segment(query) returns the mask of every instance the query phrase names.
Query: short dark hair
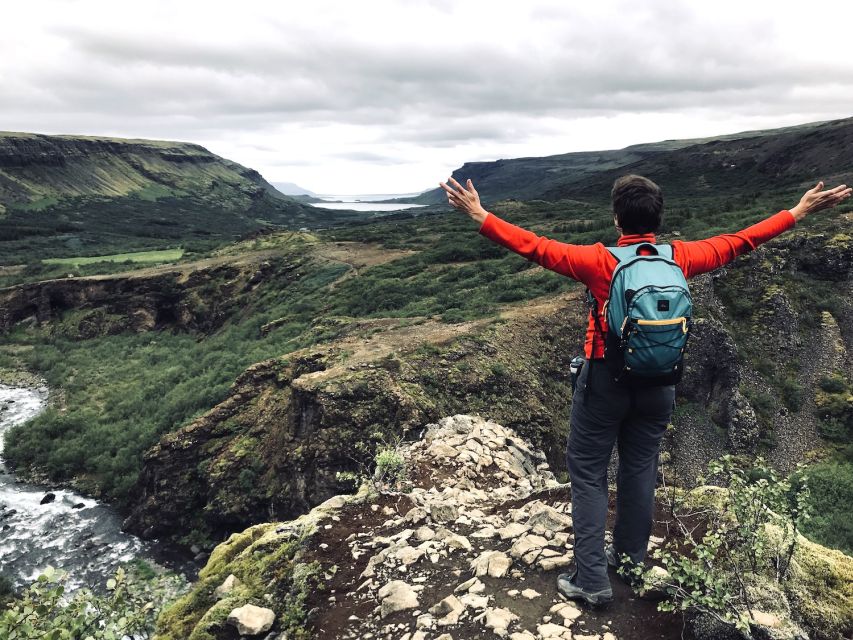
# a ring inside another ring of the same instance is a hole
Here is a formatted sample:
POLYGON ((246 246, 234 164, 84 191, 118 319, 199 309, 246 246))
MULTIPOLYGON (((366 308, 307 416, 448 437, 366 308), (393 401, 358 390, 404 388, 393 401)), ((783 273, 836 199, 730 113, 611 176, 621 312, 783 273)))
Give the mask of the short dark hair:
POLYGON ((662 221, 663 207, 663 197, 660 187, 652 181, 644 177, 632 174, 618 178, 614 183, 611 194, 613 212, 623 233, 630 234, 654 233, 658 230, 662 221))

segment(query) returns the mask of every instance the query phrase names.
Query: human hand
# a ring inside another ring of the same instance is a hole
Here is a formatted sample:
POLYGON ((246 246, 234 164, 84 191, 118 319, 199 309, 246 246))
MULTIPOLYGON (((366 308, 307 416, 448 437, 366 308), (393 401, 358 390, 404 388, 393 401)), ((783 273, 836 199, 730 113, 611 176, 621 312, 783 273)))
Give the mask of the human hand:
POLYGON ((475 189, 471 180, 467 180, 467 189, 460 184, 452 177, 447 180, 453 185, 452 187, 443 182, 438 183, 447 193, 448 201, 451 206, 467 214, 481 225, 488 213, 481 205, 478 193, 475 189))
POLYGON ((798 204, 790 210, 796 221, 800 221, 809 214, 814 212, 833 207, 851 196, 852 189, 843 184, 832 189, 820 191, 825 186, 822 180, 815 187, 805 193, 798 204))

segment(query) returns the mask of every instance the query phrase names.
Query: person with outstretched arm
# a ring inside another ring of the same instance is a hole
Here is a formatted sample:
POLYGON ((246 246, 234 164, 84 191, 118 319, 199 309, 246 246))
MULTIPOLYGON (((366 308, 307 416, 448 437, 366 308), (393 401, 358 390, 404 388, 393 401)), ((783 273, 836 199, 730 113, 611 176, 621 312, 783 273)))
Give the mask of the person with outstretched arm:
MULTIPOLYGON (((644 561, 652 525, 659 447, 674 407, 675 385, 647 387, 640 391, 614 381, 604 365, 606 317, 594 317, 590 310, 584 350, 587 361, 577 381, 572 404, 567 447, 567 462, 571 483, 575 570, 558 576, 557 587, 567 598, 583 600, 592 605, 605 604, 613 599, 606 566, 617 566, 626 555, 630 566, 644 561), (605 526, 608 503, 607 469, 614 444, 619 448, 616 513, 612 545, 605 546, 605 526)), ((514 225, 485 210, 470 178, 464 186, 451 177, 447 183, 441 182, 451 206, 463 212, 479 224, 479 233, 541 266, 585 284, 601 310, 608 299, 610 284, 617 260, 603 244, 574 245, 543 237, 514 225)), ((811 213, 835 206, 852 195, 846 184, 825 191, 821 182, 805 193, 795 207, 781 211, 741 231, 696 241, 672 241, 672 258, 687 278, 717 269, 792 227, 811 213)), ((616 179, 611 192, 614 224, 619 232, 618 247, 644 243, 655 244, 663 213, 663 197, 659 186, 643 176, 629 175, 616 179)))

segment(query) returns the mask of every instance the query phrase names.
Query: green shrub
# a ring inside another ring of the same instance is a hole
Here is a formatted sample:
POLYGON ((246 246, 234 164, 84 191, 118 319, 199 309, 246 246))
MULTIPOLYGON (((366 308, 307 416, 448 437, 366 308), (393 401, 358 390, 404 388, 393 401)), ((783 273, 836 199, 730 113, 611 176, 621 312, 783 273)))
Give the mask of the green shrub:
POLYGON ((804 387, 797 382, 794 378, 786 376, 782 376, 778 382, 780 389, 782 401, 787 408, 792 411, 798 411, 801 409, 806 397, 806 391, 804 387))
POLYGON ((794 481, 781 478, 760 459, 748 468, 740 467, 733 456, 725 456, 708 465, 709 475, 719 481, 722 487, 703 487, 703 492, 679 499, 674 491, 669 495, 671 513, 678 533, 652 554, 669 574, 663 577, 651 571, 644 573, 642 566, 619 569, 625 575, 633 574, 642 579, 647 587, 662 588, 669 597, 658 605, 662 611, 699 610, 734 625, 748 636, 756 604, 750 586, 761 580, 782 584, 788 579, 801 525, 808 517, 806 511, 810 492, 803 477, 794 481), (769 535, 772 530, 782 532, 777 536, 769 535))
POLYGON ((381 488, 388 487, 399 489, 408 478, 408 471, 406 463, 400 452, 399 447, 385 447, 378 450, 374 459, 375 469, 373 477, 375 485, 381 488))
POLYGON ((828 393, 841 393, 847 390, 847 383, 843 375, 835 373, 837 374, 822 375, 818 382, 818 386, 824 391, 828 393))
POLYGON ((818 384, 819 388, 815 396, 816 413, 820 421, 818 426, 822 436, 830 440, 843 443, 850 443, 853 439, 853 391, 845 377, 839 373, 821 377, 818 384))
POLYGON ((147 639, 153 630, 155 607, 154 601, 145 601, 145 594, 138 591, 121 568, 107 582, 107 595, 97 595, 87 589, 78 590, 69 599, 65 595, 64 582, 67 576, 48 567, 29 588, 22 593, 19 599, 12 601, 0 615, 0 638, 20 640, 72 640, 76 639, 97 640, 115 640, 128 636, 147 639))
POLYGON ((804 474, 807 474, 810 491, 808 502, 810 517, 803 525, 803 533, 822 545, 838 549, 848 555, 853 556, 853 520, 850 516, 850 510, 853 503, 853 462, 827 462, 808 467, 804 474))

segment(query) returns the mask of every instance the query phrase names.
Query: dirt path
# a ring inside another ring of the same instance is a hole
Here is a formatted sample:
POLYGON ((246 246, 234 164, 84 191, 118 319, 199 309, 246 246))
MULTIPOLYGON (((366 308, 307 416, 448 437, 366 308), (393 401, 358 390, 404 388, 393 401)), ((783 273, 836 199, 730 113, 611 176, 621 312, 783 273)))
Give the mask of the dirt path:
POLYGON ((330 285, 330 291, 341 283, 350 278, 359 276, 359 269, 367 268, 388 262, 417 253, 416 251, 387 249, 379 245, 353 242, 331 242, 316 245, 313 250, 313 255, 319 258, 348 265, 352 268, 330 285))
MULTIPOLYGON (((312 593, 307 607, 318 612, 312 621, 313 637, 344 640, 372 637, 437 637, 445 631, 458 640, 509 636, 489 628, 488 611, 505 611, 514 616, 510 631, 527 638, 547 623, 563 625, 575 636, 612 640, 675 640, 683 634, 679 615, 659 612, 654 602, 639 598, 611 571, 614 603, 599 609, 565 602, 556 589, 557 576, 570 567, 564 563, 572 554, 571 494, 568 486, 555 483, 545 464, 532 469, 539 458, 515 434, 476 418, 457 416, 443 420, 402 454, 409 463, 414 490, 407 494, 385 495, 372 505, 354 504, 346 506, 331 524, 312 539, 306 557, 337 568, 321 592, 312 593), (383 607, 381 586, 393 580, 415 585, 418 601, 415 613, 410 608, 379 617, 375 610, 383 607), (475 570, 478 559, 491 554, 511 563, 508 568, 488 574, 475 570), (438 620, 444 613, 426 610, 448 597, 464 609, 454 619, 438 620), (517 448, 510 459, 495 457, 490 465, 485 458, 501 440, 517 448), (475 464, 467 451, 481 451, 475 464), (526 545, 535 541, 548 549, 526 545), (517 469, 509 460, 522 461, 517 469), (567 613, 554 613, 565 605, 567 613)), ((666 533, 665 511, 659 510, 654 533, 662 538, 666 533)))

